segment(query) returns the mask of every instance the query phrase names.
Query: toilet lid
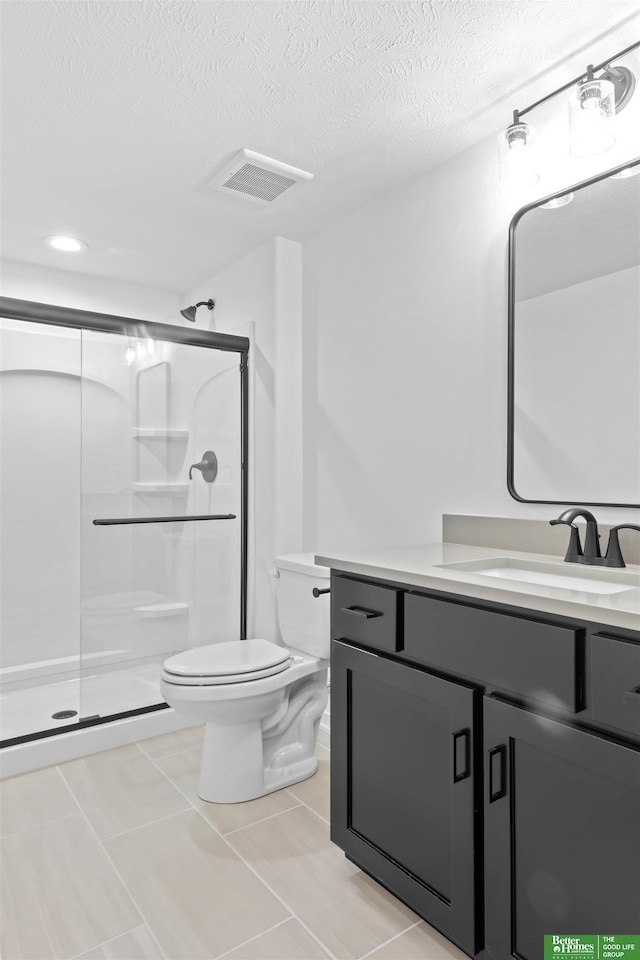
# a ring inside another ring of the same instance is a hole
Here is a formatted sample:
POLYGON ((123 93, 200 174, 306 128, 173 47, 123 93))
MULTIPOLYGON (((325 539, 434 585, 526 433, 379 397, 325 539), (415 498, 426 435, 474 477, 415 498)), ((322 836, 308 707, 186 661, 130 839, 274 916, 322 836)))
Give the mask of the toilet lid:
POLYGON ((177 654, 167 659, 164 664, 164 673, 177 677, 175 682, 190 682, 190 678, 199 679, 207 678, 209 682, 238 682, 242 680, 268 676, 286 669, 289 664, 289 650, 263 639, 250 639, 248 640, 232 641, 198 647, 177 654))

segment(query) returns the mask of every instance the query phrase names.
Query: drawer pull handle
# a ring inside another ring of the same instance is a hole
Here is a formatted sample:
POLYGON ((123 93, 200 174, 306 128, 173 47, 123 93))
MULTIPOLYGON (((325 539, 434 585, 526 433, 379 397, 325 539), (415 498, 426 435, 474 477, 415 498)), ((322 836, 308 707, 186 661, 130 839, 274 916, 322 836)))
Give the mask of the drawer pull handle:
POLYGON ((341 607, 341 612, 364 619, 369 619, 382 616, 383 614, 379 612, 356 606, 350 607, 341 607))
POLYGON ((624 695, 626 697, 640 697, 640 687, 637 687, 633 689, 625 692, 624 695))
POLYGON ((453 733, 453 782, 456 783, 470 776, 471 771, 470 758, 470 729, 466 728, 453 733), (460 760, 462 760, 464 765, 460 772, 460 760))
POLYGON ((488 751, 489 759, 489 804, 505 796, 507 792, 506 783, 506 745, 499 745, 488 751), (497 790, 494 786, 496 779, 496 765, 499 760, 499 770, 498 785, 497 790))

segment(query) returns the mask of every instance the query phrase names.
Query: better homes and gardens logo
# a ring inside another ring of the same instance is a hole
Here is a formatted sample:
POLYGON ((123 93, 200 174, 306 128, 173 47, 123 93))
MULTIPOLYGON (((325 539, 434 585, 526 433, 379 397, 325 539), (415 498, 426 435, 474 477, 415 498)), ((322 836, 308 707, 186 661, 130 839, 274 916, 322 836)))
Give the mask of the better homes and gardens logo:
POLYGON ((585 960, 640 960, 640 936, 623 936, 603 935, 581 936, 559 935, 545 935, 544 940, 544 960, 554 960, 563 956, 576 958, 581 956, 585 960))

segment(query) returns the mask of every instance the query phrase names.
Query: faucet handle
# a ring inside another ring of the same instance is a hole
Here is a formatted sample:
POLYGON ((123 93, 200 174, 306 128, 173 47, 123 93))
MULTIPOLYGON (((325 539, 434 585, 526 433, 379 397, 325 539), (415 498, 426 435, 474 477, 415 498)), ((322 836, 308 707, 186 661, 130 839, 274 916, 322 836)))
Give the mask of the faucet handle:
POLYGON ((640 526, 635 524, 620 524, 610 529, 608 546, 604 560, 604 565, 608 566, 621 568, 626 566, 625 562, 622 555, 619 542, 618 531, 621 529, 632 529, 640 531, 640 526))
POLYGON ((192 464, 189 470, 189 479, 193 479, 193 470, 196 469, 200 470, 204 479, 208 483, 212 483, 216 478, 218 471, 218 463, 216 455, 213 451, 205 451, 203 458, 200 462, 192 464))

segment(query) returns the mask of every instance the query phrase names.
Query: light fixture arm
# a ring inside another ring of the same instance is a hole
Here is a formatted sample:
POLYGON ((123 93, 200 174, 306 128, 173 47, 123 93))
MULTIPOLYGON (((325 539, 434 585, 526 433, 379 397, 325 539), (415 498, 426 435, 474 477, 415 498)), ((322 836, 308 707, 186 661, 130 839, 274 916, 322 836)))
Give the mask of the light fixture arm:
POLYGON ((640 40, 613 55, 597 65, 589 65, 586 72, 575 78, 521 110, 514 111, 514 122, 518 122, 524 115, 563 92, 586 80, 593 80, 594 74, 609 67, 611 63, 620 59, 628 53, 640 47, 640 40))

